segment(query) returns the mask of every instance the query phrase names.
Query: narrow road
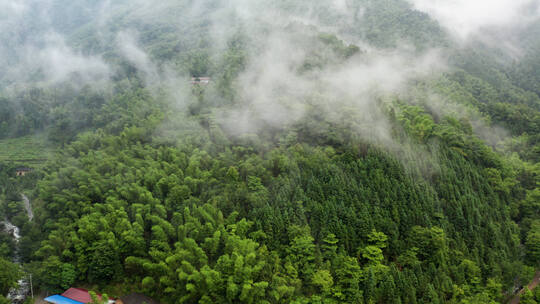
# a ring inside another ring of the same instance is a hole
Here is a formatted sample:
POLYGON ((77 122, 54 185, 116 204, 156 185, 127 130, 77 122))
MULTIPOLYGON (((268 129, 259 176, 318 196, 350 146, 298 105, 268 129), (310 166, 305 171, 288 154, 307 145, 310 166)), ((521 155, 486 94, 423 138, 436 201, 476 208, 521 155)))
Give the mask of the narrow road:
POLYGON ((32 208, 30 202, 30 201, 26 195, 22 194, 21 195, 22 199, 24 203, 25 209, 26 209, 29 221, 32 221, 33 217, 34 217, 32 208))
MULTIPOLYGON (((532 290, 540 284, 540 271, 538 271, 532 281, 527 286, 529 290, 532 290)), ((520 295, 525 292, 525 288, 524 288, 508 303, 511 304, 519 304, 520 302, 520 295)))

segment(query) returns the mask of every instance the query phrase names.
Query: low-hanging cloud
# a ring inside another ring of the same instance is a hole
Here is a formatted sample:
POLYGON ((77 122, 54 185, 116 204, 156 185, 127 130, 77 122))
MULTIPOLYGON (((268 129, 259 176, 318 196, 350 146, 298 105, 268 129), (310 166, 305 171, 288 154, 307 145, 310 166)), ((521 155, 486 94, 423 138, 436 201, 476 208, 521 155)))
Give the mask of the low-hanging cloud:
MULTIPOLYGON (((88 11, 94 23, 87 28, 98 33, 94 38, 116 59, 121 58, 135 67, 147 87, 153 92, 167 92, 177 104, 184 106, 193 100, 189 83, 190 76, 212 76, 217 83, 219 71, 208 69, 211 75, 190 75, 179 59, 199 51, 198 38, 217 67, 232 39, 242 35, 245 43, 245 68, 233 81, 235 99, 230 107, 219 107, 214 116, 231 135, 255 133, 268 126, 279 128, 301 121, 315 106, 326 120, 342 122, 344 112, 353 113, 356 120, 352 126, 360 135, 373 139, 391 142, 389 123, 379 104, 381 96, 396 95, 407 90, 412 80, 439 76, 446 69, 444 51, 431 49, 420 52, 406 45, 400 45, 394 49, 381 50, 369 44, 357 30, 364 11, 363 2, 350 0, 290 1, 255 0, 187 0, 151 2, 140 0, 96 0, 88 11), (330 47, 326 49, 317 38, 320 33, 334 35, 346 45, 351 42, 362 48, 356 55, 344 59, 330 47), (154 47, 159 44, 145 36, 148 30, 155 28, 166 33, 176 54, 159 57, 154 47), (324 49, 318 56, 332 59, 315 68, 302 71, 303 66, 318 48, 324 49)), ((26 75, 38 69, 43 75, 44 83, 72 82, 75 78, 82 83, 97 83, 108 79, 116 71, 114 62, 107 62, 98 54, 76 50, 70 42, 69 34, 53 28, 46 13, 40 13, 42 29, 23 39, 12 51, 19 54, 19 62, 10 69, 10 78, 24 81, 26 75)), ((498 0, 490 1, 442 0, 408 0, 419 10, 426 12, 458 36, 464 38, 489 28, 511 24, 538 0, 498 0)), ((0 28, 18 29, 17 23, 28 19, 37 0, 0 0, 0 8, 13 16, 0 23, 0 28)), ((221 97, 216 97, 215 86, 210 85, 205 93, 214 105, 219 104, 221 97)), ((537 14, 527 13, 527 20, 534 19, 537 14)), ((1 59, 0 67, 9 65, 1 59)), ((50 4, 58 0, 44 0, 50 4)))
MULTIPOLYGON (((343 120, 343 115, 352 114, 357 120, 354 125, 355 131, 368 139, 385 143, 390 142, 389 122, 381 110, 379 100, 382 96, 397 94, 406 89, 409 82, 438 73, 445 69, 444 60, 439 50, 430 50, 420 55, 412 48, 404 46, 392 51, 384 51, 373 48, 365 49, 346 59, 328 62, 314 69, 302 70, 303 66, 314 52, 320 52, 315 57, 340 58, 338 54, 326 49, 326 45, 317 39, 320 33, 312 27, 320 21, 311 17, 311 13, 299 15, 273 12, 271 5, 254 11, 248 10, 249 6, 241 6, 240 23, 249 28, 245 33, 253 44, 246 69, 239 75, 236 88, 241 105, 229 111, 221 111, 216 114, 227 131, 232 134, 256 133, 267 127, 280 128, 299 122, 310 110, 317 109, 327 121, 338 123, 343 120), (272 21, 263 16, 259 16, 261 11, 267 16, 276 16, 272 21)), ((344 1, 331 1, 328 9, 334 9, 333 13, 341 13, 348 4, 344 1)), ((329 34, 339 36, 339 28, 329 34)), ((219 32, 223 37, 223 28, 219 32)))
POLYGON ((117 39, 117 43, 118 49, 123 56, 130 62, 135 65, 138 70, 145 74, 146 78, 150 81, 148 81, 149 86, 153 84, 154 80, 158 78, 158 72, 156 67, 147 54, 138 46, 136 34, 132 32, 123 31, 118 34, 117 39))
POLYGON ((40 86, 56 85, 62 83, 68 82, 74 87, 79 87, 85 85, 90 85, 102 87, 108 80, 111 74, 111 70, 109 66, 103 59, 98 56, 92 56, 86 55, 69 47, 62 36, 54 32, 44 34, 39 40, 34 40, 10 49, 8 54, 6 50, 0 50, 5 56, 5 62, 1 62, 3 69, 2 75, 5 81, 4 85, 33 83, 40 86))
POLYGON ((1 14, 5 15, 6 17, 9 15, 15 14, 17 15, 22 13, 28 8, 25 2, 23 1, 2 0, 0 0, 0 8, 1 14))
POLYGON ((416 9, 427 13, 457 37, 461 39, 466 39, 479 33, 484 30, 495 28, 508 27, 526 24, 538 19, 540 16, 539 6, 540 2, 537 0, 408 0, 416 9))
POLYGON ((34 85, 45 86, 68 82, 74 87, 86 85, 101 86, 109 79, 111 72, 109 65, 99 56, 86 54, 81 50, 75 50, 66 40, 65 35, 60 33, 53 25, 52 10, 54 6, 53 0, 36 1, 32 0, 0 0, 0 37, 3 42, 0 46, 0 76, 1 88, 30 84, 34 85))
POLYGON ((79 52, 75 51, 67 45, 63 37, 55 33, 51 33, 45 37, 45 47, 40 49, 33 46, 28 46, 27 63, 31 66, 41 68, 45 76, 46 81, 53 84, 68 81, 74 81, 74 77, 84 84, 94 83, 99 83, 107 80, 110 74, 109 66, 100 58, 96 56, 86 56, 79 52))
POLYGON ((184 109, 189 98, 190 91, 188 77, 179 73, 167 63, 159 64, 154 61, 149 55, 139 44, 138 40, 139 34, 134 31, 121 31, 116 38, 116 43, 117 49, 120 55, 134 66, 138 71, 146 86, 154 95, 158 96, 158 93, 167 93, 164 95, 160 95, 160 98, 167 98, 172 102, 172 106, 177 108, 184 109))

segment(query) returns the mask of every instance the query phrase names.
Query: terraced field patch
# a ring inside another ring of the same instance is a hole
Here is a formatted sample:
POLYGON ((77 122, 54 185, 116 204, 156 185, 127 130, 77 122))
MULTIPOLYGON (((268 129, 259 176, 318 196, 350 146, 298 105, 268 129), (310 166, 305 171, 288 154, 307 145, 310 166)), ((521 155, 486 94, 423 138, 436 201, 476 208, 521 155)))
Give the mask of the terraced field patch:
POLYGON ((8 161, 22 164, 30 166, 38 167, 43 164, 46 160, 50 158, 54 151, 48 144, 45 136, 41 135, 34 135, 30 136, 27 136, 16 138, 0 140, 0 162, 8 161))

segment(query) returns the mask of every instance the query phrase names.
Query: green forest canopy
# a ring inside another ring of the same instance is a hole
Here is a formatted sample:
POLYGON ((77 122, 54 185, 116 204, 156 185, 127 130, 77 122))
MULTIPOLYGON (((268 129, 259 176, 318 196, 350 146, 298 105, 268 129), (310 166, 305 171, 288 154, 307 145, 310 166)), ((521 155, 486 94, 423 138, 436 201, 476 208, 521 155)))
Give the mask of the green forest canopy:
MULTIPOLYGON (((9 156, 34 134, 47 139, 46 148, 28 152, 31 158, 44 157, 49 161, 24 178, 14 178, 15 169, 26 160, 0 162, 1 202, 0 214, 23 229, 19 247, 25 272, 33 273, 35 286, 52 294, 78 284, 117 297, 132 291, 142 292, 165 303, 502 303, 516 288, 527 283, 540 265, 540 96, 534 85, 538 70, 526 68, 540 62, 535 46, 518 64, 502 64, 486 49, 456 49, 435 22, 398 0, 381 2, 365 1, 368 17, 338 34, 360 36, 378 48, 394 48, 398 37, 405 37, 420 49, 436 46, 450 49, 453 70, 409 84, 408 93, 374 97, 377 107, 388 122, 388 131, 392 144, 360 135, 366 126, 360 109, 337 103, 334 117, 323 115, 328 96, 308 95, 303 117, 284 125, 263 124, 259 131, 232 135, 219 113, 232 113, 244 104, 238 86, 239 77, 248 67, 253 46, 248 33, 238 31, 216 55, 209 42, 192 37, 209 29, 203 18, 191 24, 185 35, 162 24, 138 24, 128 14, 110 27, 132 26, 139 30, 142 47, 157 63, 175 62, 177 70, 190 76, 212 76, 211 84, 191 86, 182 106, 170 102, 166 92, 150 85, 139 67, 123 59, 112 47, 96 43, 91 20, 67 35, 73 45, 102 52, 116 68, 109 88, 74 87, 67 83, 49 87, 37 85, 0 96, 0 138, 9 144, 9 156), (504 139, 493 144, 477 131, 479 123, 493 130, 500 125, 506 132, 504 139), (28 223, 19 193, 31 194, 36 217, 28 223), (432 93, 465 111, 440 112, 432 103, 432 93), (59 150, 50 157, 46 150, 59 150)), ((366 54, 361 48, 323 30, 301 28, 311 49, 295 73, 308 76, 366 54)), ((15 243, 5 234, 0 234, 1 269, 16 268, 10 261, 15 251, 15 243)), ((17 279, 15 270, 0 274, 0 290, 4 295, 17 279)), ((282 9, 302 11, 302 2, 284 2, 282 9)), ((540 301, 538 291, 525 300, 540 301)))

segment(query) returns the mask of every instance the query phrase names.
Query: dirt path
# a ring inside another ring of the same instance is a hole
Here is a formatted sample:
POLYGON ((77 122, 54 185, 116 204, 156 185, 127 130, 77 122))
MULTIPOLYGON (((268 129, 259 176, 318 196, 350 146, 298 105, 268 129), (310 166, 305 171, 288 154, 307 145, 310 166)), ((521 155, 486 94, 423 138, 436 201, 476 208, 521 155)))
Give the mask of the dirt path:
MULTIPOLYGON (((540 271, 538 271, 532 281, 527 286, 529 290, 532 290, 540 284, 540 271)), ((508 303, 511 304, 516 304, 520 303, 520 296, 525 290, 525 288, 524 288, 508 303)))

